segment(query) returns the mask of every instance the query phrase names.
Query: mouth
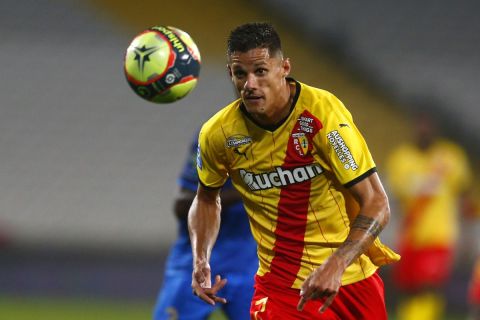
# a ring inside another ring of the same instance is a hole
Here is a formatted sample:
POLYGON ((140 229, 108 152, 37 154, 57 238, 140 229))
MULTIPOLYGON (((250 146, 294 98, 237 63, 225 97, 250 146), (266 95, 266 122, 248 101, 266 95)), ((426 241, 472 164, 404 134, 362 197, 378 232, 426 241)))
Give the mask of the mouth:
POLYGON ((249 95, 244 97, 244 101, 248 102, 252 102, 254 103, 259 101, 264 98, 263 97, 258 95, 249 95))

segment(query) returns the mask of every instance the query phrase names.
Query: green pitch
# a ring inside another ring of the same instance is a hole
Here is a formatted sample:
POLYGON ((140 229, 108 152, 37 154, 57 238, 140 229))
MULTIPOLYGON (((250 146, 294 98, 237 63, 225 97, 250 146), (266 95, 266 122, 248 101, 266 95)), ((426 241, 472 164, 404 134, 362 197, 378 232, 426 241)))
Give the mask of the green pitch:
MULTIPOLYGON (((106 299, 80 298, 66 298, 24 297, 0 296, 0 319, 5 320, 107 320, 150 320, 154 301, 130 301, 106 299)), ((219 312, 208 319, 210 320, 227 320, 219 312)))
POLYGON ((89 319, 94 320, 106 320, 115 319, 119 320, 136 319, 151 319, 151 303, 143 302, 130 302, 110 300, 101 300, 74 298, 55 298, 33 297, 29 298, 21 297, 16 298, 0 296, 0 319, 11 320, 81 320, 89 319))
MULTIPOLYGON (((130 301, 106 299, 74 298, 19 297, 4 296, 0 295, 0 319, 5 320, 111 320, 151 320, 151 314, 154 301, 130 301)), ((228 320, 219 312, 211 316, 208 320, 228 320)), ((456 320, 465 319, 465 317, 459 316, 449 316, 445 320, 456 320)), ((396 317, 388 317, 392 320, 396 317)))

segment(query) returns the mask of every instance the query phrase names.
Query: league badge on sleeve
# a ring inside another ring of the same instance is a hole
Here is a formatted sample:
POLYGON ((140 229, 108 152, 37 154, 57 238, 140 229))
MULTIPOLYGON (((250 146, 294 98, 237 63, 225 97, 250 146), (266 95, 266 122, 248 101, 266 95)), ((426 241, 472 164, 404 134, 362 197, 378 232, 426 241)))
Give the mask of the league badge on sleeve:
POLYGON ((197 166, 201 171, 203 167, 203 165, 201 156, 201 152, 200 143, 198 143, 197 148, 197 155, 196 160, 197 166))

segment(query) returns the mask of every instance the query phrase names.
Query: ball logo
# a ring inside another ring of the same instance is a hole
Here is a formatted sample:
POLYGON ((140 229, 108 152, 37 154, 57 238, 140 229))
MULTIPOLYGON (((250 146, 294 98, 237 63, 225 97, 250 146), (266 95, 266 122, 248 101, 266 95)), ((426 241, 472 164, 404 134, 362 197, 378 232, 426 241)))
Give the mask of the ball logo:
POLYGON ((135 47, 135 55, 134 60, 138 61, 137 62, 138 69, 143 73, 145 65, 146 62, 150 61, 149 56, 158 50, 158 48, 156 47, 152 47, 148 48, 144 45, 141 47, 135 47))
POLYGON ((165 35, 168 39, 174 48, 176 48, 180 53, 185 51, 185 48, 182 42, 173 31, 168 29, 162 26, 155 26, 157 27, 152 27, 153 30, 155 30, 159 31, 165 35))
POLYGON ((175 82, 175 78, 176 78, 174 74, 171 73, 167 75, 166 74, 165 81, 167 84, 171 84, 171 83, 175 82))

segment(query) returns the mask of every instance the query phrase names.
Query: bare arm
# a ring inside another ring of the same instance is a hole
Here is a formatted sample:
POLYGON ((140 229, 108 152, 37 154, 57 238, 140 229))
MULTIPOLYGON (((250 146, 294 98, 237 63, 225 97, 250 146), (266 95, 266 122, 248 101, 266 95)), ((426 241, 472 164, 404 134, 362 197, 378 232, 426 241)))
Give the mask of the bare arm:
POLYGON ((210 255, 214 244, 217 237, 220 225, 220 213, 221 209, 219 193, 220 189, 210 190, 199 185, 196 196, 193 201, 188 214, 188 223, 193 256, 192 288, 195 294, 208 303, 213 305, 217 302, 225 303, 226 299, 216 296, 217 291, 221 289, 226 283, 226 279, 222 279, 218 275, 213 288, 211 285, 211 271, 209 263, 210 255))
POLYGON ((387 224, 390 217, 390 212, 387 195, 384 190, 377 173, 375 173, 349 189, 360 205, 360 212, 350 226, 350 231, 346 240, 337 250, 332 257, 338 259, 345 269, 371 246, 373 242, 387 224))
POLYGON ((314 270, 304 283, 301 290, 301 297, 299 302, 298 309, 302 310, 305 303, 310 299, 327 298, 319 311, 322 312, 332 303, 341 285, 341 279, 345 269, 371 246, 373 242, 388 222, 390 214, 388 199, 377 173, 374 173, 353 186, 349 189, 360 205, 360 212, 350 226, 350 231, 345 241, 321 266, 314 270))
MULTIPOLYGON (((185 188, 180 188, 174 202, 173 209, 176 217, 180 220, 186 220, 188 217, 188 213, 194 198, 195 198, 196 194, 195 192, 189 189, 185 188)), ((221 192, 221 205, 222 209, 223 209, 241 201, 240 195, 235 189, 231 188, 224 188, 221 192)))

